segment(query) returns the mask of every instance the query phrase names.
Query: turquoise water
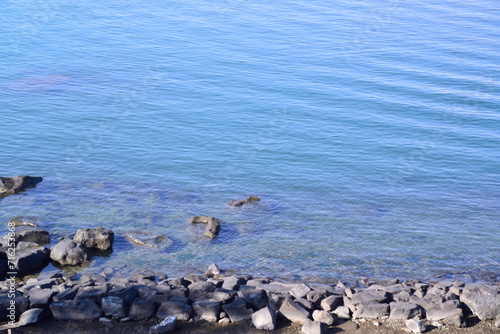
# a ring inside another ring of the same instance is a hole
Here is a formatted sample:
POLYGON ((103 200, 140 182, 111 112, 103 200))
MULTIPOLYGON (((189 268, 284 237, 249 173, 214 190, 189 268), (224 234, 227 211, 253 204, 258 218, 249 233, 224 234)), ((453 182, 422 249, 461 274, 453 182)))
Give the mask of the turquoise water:
POLYGON ((500 7, 496 1, 335 1, 317 2, 297 0, 273 4, 262 0, 182 1, 47 1, 3 1, 0 22, 0 169, 2 177, 25 174, 45 177, 36 189, 0 200, 0 220, 6 221, 15 216, 36 216, 56 236, 73 235, 79 227, 107 227, 118 233, 113 254, 108 258, 96 258, 86 271, 110 267, 128 271, 153 271, 176 275, 199 271, 214 261, 225 270, 319 280, 350 279, 361 277, 427 277, 457 273, 487 276, 500 274, 500 7), (175 240, 171 250, 160 252, 132 247, 119 235, 137 229, 165 234, 175 240), (190 215, 214 215, 223 221, 222 233, 211 242, 199 238, 188 222, 190 215), (263 201, 252 207, 232 208, 225 204, 232 199, 242 199, 249 195, 258 195, 263 201))

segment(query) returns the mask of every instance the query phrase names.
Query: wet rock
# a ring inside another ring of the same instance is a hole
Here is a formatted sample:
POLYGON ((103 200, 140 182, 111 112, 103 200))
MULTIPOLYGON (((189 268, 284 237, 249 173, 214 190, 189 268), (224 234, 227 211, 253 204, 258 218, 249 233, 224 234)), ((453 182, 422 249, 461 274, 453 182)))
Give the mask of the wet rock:
POLYGON ((163 319, 169 316, 173 316, 180 320, 187 320, 191 317, 192 311, 192 307, 184 303, 176 301, 166 301, 161 304, 156 315, 157 319, 163 319))
POLYGON ((40 219, 34 217, 30 217, 20 216, 19 217, 15 217, 9 220, 7 223, 8 226, 20 227, 24 226, 29 227, 38 227, 40 223, 40 219))
POLYGON ((193 309, 196 315, 202 320, 204 320, 208 322, 215 323, 219 320, 218 319, 220 311, 220 303, 218 302, 196 302, 194 303, 193 304, 193 309))
POLYGON ((406 326, 414 333, 421 333, 425 332, 426 328, 425 322, 421 320, 413 319, 409 319, 411 320, 406 321, 406 326))
POLYGON ((46 308, 51 303, 54 292, 52 289, 46 288, 48 289, 31 289, 29 292, 30 307, 33 308, 46 308))
POLYGON ((122 318, 126 316, 127 315, 127 311, 125 303, 121 298, 113 296, 106 296, 102 298, 101 304, 101 308, 104 313, 105 316, 110 316, 114 318, 122 318))
POLYGON ((28 229, 24 228, 16 231, 15 236, 16 242, 22 242, 22 241, 35 243, 39 245, 43 245, 48 244, 50 243, 50 239, 49 232, 43 229, 36 229, 30 228, 28 229))
POLYGON ((149 331, 149 334, 162 334, 170 332, 175 330, 177 319, 175 316, 167 316, 167 317, 163 319, 160 323, 156 325, 151 327, 149 331))
POLYGON ((89 261, 90 255, 87 249, 81 244, 77 243, 70 239, 63 239, 57 244, 51 248, 50 257, 52 260, 57 262, 62 265, 80 265, 85 263, 89 261))
POLYGON ((309 312, 305 309, 289 298, 287 298, 283 303, 279 309, 279 313, 284 317, 290 321, 294 323, 298 323, 303 324, 307 320, 309 316, 309 312))
POLYGON ((91 300, 87 299, 75 301, 72 300, 68 301, 51 302, 50 308, 53 316, 56 320, 65 320, 86 321, 90 321, 99 319, 101 317, 102 313, 98 305, 91 300))
POLYGON ((263 330, 274 330, 276 326, 276 316, 269 306, 267 306, 252 314, 252 322, 255 327, 255 328, 263 330))
POLYGON ((228 204, 231 206, 235 207, 239 207, 245 204, 249 204, 251 203, 260 201, 260 198, 256 196, 250 196, 243 200, 231 200, 228 204))
POLYGON ((215 264, 211 264, 205 273, 208 277, 215 277, 220 275, 221 273, 221 272, 218 266, 214 263, 215 264))
POLYGON ((324 323, 317 321, 312 321, 308 319, 306 319, 302 327, 301 332, 305 334, 326 334, 328 330, 327 325, 324 323))
POLYGON ((191 217, 190 222, 193 223, 202 223, 207 224, 206 230, 203 234, 203 235, 213 239, 219 233, 221 221, 218 219, 214 217, 206 216, 194 216, 196 217, 191 217))
POLYGON ((41 270, 48 265, 49 261, 50 252, 48 248, 44 247, 36 247, 34 248, 29 248, 16 251, 15 261, 14 262, 18 275, 23 275, 41 270))
POLYGON ((151 318, 154 314, 156 310, 155 307, 154 303, 152 300, 148 300, 136 298, 132 304, 131 305, 129 311, 129 317, 136 320, 145 320, 151 318))
POLYGON ((330 326, 334 324, 335 323, 335 319, 333 315, 330 313, 326 311, 322 310, 316 310, 312 313, 312 317, 314 321, 325 323, 328 326, 330 326))
POLYGON ((343 303, 343 296, 333 295, 326 298, 321 301, 321 306, 324 310, 329 311, 331 311, 335 309, 343 303))
POLYGON ((484 320, 495 319, 500 318, 500 294, 493 295, 476 292, 464 292, 460 297, 460 301, 469 307, 473 314, 477 316, 480 320, 484 320))
POLYGON ((124 238, 130 243, 134 245, 142 246, 157 249, 165 249, 169 247, 173 244, 173 241, 169 238, 163 235, 142 231, 132 231, 124 234, 124 238))
POLYGON ((34 187, 43 180, 42 177, 20 176, 13 177, 0 177, 0 198, 10 195, 16 194, 18 193, 34 187))
POLYGON ((250 319, 253 313, 252 309, 248 308, 246 302, 240 298, 236 298, 233 302, 229 304, 223 305, 223 309, 233 323, 234 323, 250 319))
POLYGON ((407 320, 413 318, 422 318, 422 310, 418 305, 410 303, 404 302, 391 302, 390 305, 390 320, 407 320))
POLYGON ((111 249, 114 239, 114 234, 111 230, 98 227, 99 228, 89 229, 85 228, 79 229, 73 238, 74 242, 80 243, 89 249, 107 250, 111 249))
POLYGON ((382 304, 376 303, 361 303, 356 306, 355 312, 354 310, 353 314, 353 318, 358 319, 362 318, 367 319, 379 319, 383 317, 389 316, 389 304, 380 303, 382 304))

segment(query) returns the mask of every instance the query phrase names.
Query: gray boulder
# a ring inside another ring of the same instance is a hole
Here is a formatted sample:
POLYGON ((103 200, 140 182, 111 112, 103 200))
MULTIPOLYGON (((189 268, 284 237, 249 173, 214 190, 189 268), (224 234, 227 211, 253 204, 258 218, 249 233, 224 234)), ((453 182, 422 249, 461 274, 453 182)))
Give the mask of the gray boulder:
POLYGON ((189 305, 179 301, 166 301, 161 304, 158 310, 156 316, 159 319, 164 319, 169 316, 175 316, 178 320, 182 320, 186 321, 190 319, 192 314, 192 307, 189 305))
POLYGON ((252 322, 255 327, 255 328, 265 330, 274 330, 276 327, 276 316, 275 312, 272 311, 270 307, 267 306, 252 314, 252 322))
POLYGON ((62 265, 80 265, 85 263, 89 261, 90 255, 86 247, 79 243, 77 243, 70 239, 63 239, 57 244, 51 248, 50 257, 52 260, 57 262, 62 265))
POLYGON ((494 319, 500 318, 500 294, 493 295, 489 294, 485 294, 478 292, 469 292, 463 293, 460 297, 460 301, 469 307, 472 312, 481 320, 485 320, 494 319))
POLYGON ((312 317, 314 321, 316 321, 324 323, 328 326, 330 326, 334 324, 335 323, 335 319, 333 315, 330 313, 324 310, 315 310, 314 312, 313 310, 312 317))
POLYGON ((211 302, 204 301, 200 302, 197 302, 193 303, 193 309, 196 315, 202 320, 204 320, 208 322, 215 323, 218 321, 220 310, 220 303, 218 302, 211 302))
POLYGON ((463 314, 463 310, 460 308, 458 308, 453 311, 453 313, 449 314, 443 319, 443 323, 447 326, 460 327, 464 327, 466 326, 465 319, 463 314))
POLYGON ((406 326, 414 333, 421 333, 425 332, 426 328, 425 322, 421 320, 415 319, 411 319, 406 322, 406 326))
POLYGON ((30 229, 23 228, 25 229, 21 228, 20 229, 16 231, 15 236, 16 242, 22 242, 20 241, 30 242, 37 243, 35 244, 42 245, 48 244, 50 243, 50 239, 49 232, 43 229, 38 229, 28 228, 30 229))
POLYGON ((223 309, 233 323, 234 323, 250 319, 253 313, 252 309, 248 308, 245 301, 240 298, 236 298, 233 302, 229 304, 223 305, 223 309))
POLYGON ((350 309, 346 306, 340 306, 331 312, 339 318, 342 319, 351 319, 351 313, 350 309))
POLYGON ((99 307, 96 303, 91 300, 87 299, 75 301, 73 300, 52 302, 49 308, 50 308, 53 316, 56 320, 64 320, 87 321, 97 320, 101 317, 102 313, 99 307))
POLYGON ((301 332, 305 334, 326 334, 328 330, 328 328, 326 324, 318 321, 312 321, 308 319, 306 319, 302 327, 301 332))
POLYGON ((49 259, 50 253, 49 249, 45 247, 33 247, 31 248, 22 249, 16 251, 15 261, 14 262, 18 275, 23 275, 34 272, 39 271, 45 267, 49 263, 49 259))
POLYGON ((454 314, 455 310, 458 309, 458 303, 447 302, 445 303, 431 305, 426 311, 426 316, 427 320, 432 321, 442 320, 447 317, 453 314, 454 314))
POLYGON ((126 306, 124 301, 120 298, 115 296, 106 296, 102 298, 101 303, 101 308, 104 313, 105 316, 110 316, 114 318, 122 318, 126 316, 127 314, 126 306))
POLYGON ((295 298, 303 298, 307 296, 307 295, 311 290, 311 288, 305 284, 300 284, 300 285, 295 287, 291 289, 290 294, 295 298))
POLYGON ((422 309, 418 305, 410 303, 404 302, 391 302, 390 305, 390 320, 406 320, 414 318, 422 318, 422 309))
POLYGON ((131 305, 129 311, 129 317, 136 320, 145 320, 150 318, 154 316, 155 310, 155 306, 153 301, 152 300, 148 300, 136 298, 132 304, 131 305))
POLYGON ((324 310, 328 311, 332 311, 337 308, 337 307, 342 305, 343 301, 343 297, 341 296, 336 295, 332 295, 326 298, 321 301, 321 306, 324 310))
POLYGON ((309 316, 309 312, 305 309, 289 298, 287 297, 279 309, 279 313, 284 317, 290 321, 294 323, 298 323, 303 324, 307 320, 309 316))
POLYGON ((34 187, 43 180, 42 177, 20 176, 16 176, 14 177, 0 177, 0 197, 3 197, 21 192, 34 187))
POLYGON ((361 303, 356 306, 355 312, 354 310, 353 314, 353 318, 358 319, 362 318, 369 319, 379 319, 386 316, 389 316, 389 305, 384 303, 381 304, 377 303, 361 303))
POLYGON ((221 273, 221 272, 218 266, 214 263, 212 264, 211 264, 205 273, 208 277, 215 277, 220 275, 221 273))
POLYGON ((79 229, 73 238, 74 242, 80 243, 90 249, 107 250, 111 249, 114 239, 114 234, 111 230, 100 227, 99 228, 89 229, 85 228, 79 229))
POLYGON ((51 288, 43 289, 37 289, 36 288, 29 290, 29 292, 30 308, 45 308, 51 303, 52 299, 52 297, 55 293, 51 288))

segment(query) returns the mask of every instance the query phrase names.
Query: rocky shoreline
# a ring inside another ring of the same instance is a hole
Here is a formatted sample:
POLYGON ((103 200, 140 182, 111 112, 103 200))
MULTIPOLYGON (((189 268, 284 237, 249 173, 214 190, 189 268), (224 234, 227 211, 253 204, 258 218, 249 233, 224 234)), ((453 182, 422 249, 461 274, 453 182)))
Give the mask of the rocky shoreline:
MULTIPOLYGON (((37 326, 52 321, 92 323, 94 327, 110 331, 123 325, 142 324, 140 332, 165 333, 186 328, 186 324, 212 324, 221 329, 230 326, 250 326, 256 330, 270 331, 291 328, 293 333, 318 334, 341 330, 348 326, 353 330, 364 324, 418 333, 446 328, 465 328, 481 323, 483 327, 495 331, 500 327, 500 283, 478 284, 458 281, 424 282, 417 280, 403 280, 366 281, 351 285, 341 282, 331 284, 307 283, 289 283, 269 278, 246 275, 224 275, 215 263, 202 274, 193 274, 179 278, 171 278, 164 275, 142 274, 129 277, 113 277, 106 273, 78 275, 60 272, 49 276, 43 275, 23 281, 18 278, 31 273, 39 273, 50 262, 62 267, 88 264, 91 257, 112 252, 115 233, 102 227, 91 229, 80 228, 72 238, 61 238, 50 249, 45 246, 51 243, 50 233, 40 227, 37 218, 15 217, 8 222, 9 233, 0 240, 0 278, 6 280, 0 283, 0 321, 4 323, 2 329, 37 326)), ((166 236, 140 231, 132 231, 123 237, 134 245, 159 249, 168 248, 173 242, 166 236)), ((0 194, 9 195, 35 186, 42 178, 18 177, 0 179, 0 194)), ((220 231, 222 222, 215 217, 198 216, 189 218, 192 225, 205 224, 206 228, 199 236, 214 239, 220 231)), ((259 197, 251 196, 244 200, 233 200, 227 204, 237 207, 259 201, 259 197)))
POLYGON ((108 277, 104 274, 92 274, 79 277, 58 273, 46 278, 34 278, 19 282, 4 281, 0 285, 0 321, 9 321, 9 306, 12 299, 8 295, 15 283, 15 306, 16 322, 4 324, 3 329, 53 321, 96 323, 104 329, 111 329, 125 323, 131 326, 137 322, 147 323, 149 333, 166 333, 181 329, 191 322, 212 324, 223 327, 237 324, 270 331, 289 326, 300 332, 308 334, 327 333, 332 330, 345 328, 346 324, 353 330, 366 323, 376 327, 385 327, 417 333, 474 326, 481 322, 485 328, 500 331, 500 283, 481 284, 456 281, 428 283, 412 280, 400 281, 396 279, 368 282, 351 286, 340 282, 333 284, 305 283, 290 283, 248 275, 223 276, 215 263, 203 274, 194 274, 179 278, 142 274, 127 278, 108 277))

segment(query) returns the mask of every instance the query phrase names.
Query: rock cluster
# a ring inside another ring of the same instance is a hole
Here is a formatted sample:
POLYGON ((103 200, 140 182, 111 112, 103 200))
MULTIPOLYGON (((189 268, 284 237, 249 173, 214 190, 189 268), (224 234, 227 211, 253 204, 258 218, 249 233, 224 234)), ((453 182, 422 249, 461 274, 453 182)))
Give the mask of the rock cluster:
POLYGON ((220 230, 220 226, 221 222, 220 220, 214 217, 208 216, 196 216, 190 218, 190 222, 194 224, 201 223, 207 224, 206 231, 202 234, 212 239, 216 237, 220 230))
POLYGON ((0 198, 10 195, 16 194, 18 193, 34 187, 43 180, 42 177, 20 176, 13 177, 0 177, 0 198))
MULTIPOLYGON (((465 284, 461 282, 441 282, 434 284, 415 282, 384 281, 361 287, 348 287, 344 284, 286 283, 246 275, 222 277, 218 275, 195 274, 175 279, 150 275, 137 275, 131 278, 107 278, 103 275, 83 275, 78 281, 57 273, 48 279, 29 279, 18 284, 16 295, 17 314, 29 322, 39 321, 40 309, 48 311, 56 320, 99 321, 106 326, 112 326, 118 321, 156 319, 157 323, 151 328, 150 333, 164 333, 174 329, 177 321, 193 320, 224 324, 246 321, 258 329, 275 330, 277 321, 299 324, 303 333, 319 334, 327 332, 329 328, 349 319, 357 321, 385 321, 399 324, 416 333, 423 332, 428 324, 459 327, 465 326, 464 316, 472 314, 482 320, 496 320, 500 318, 500 284, 465 284)), ((10 302, 6 291, 0 293, 0 311, 10 302)), ((0 314, 0 321, 6 321, 6 312, 0 314)), ((8 290, 7 284, 2 284, 2 290, 8 290)))
POLYGON ((260 198, 256 196, 250 196, 243 200, 232 200, 228 203, 230 206, 239 207, 244 205, 245 204, 249 204, 251 203, 260 201, 260 198))

